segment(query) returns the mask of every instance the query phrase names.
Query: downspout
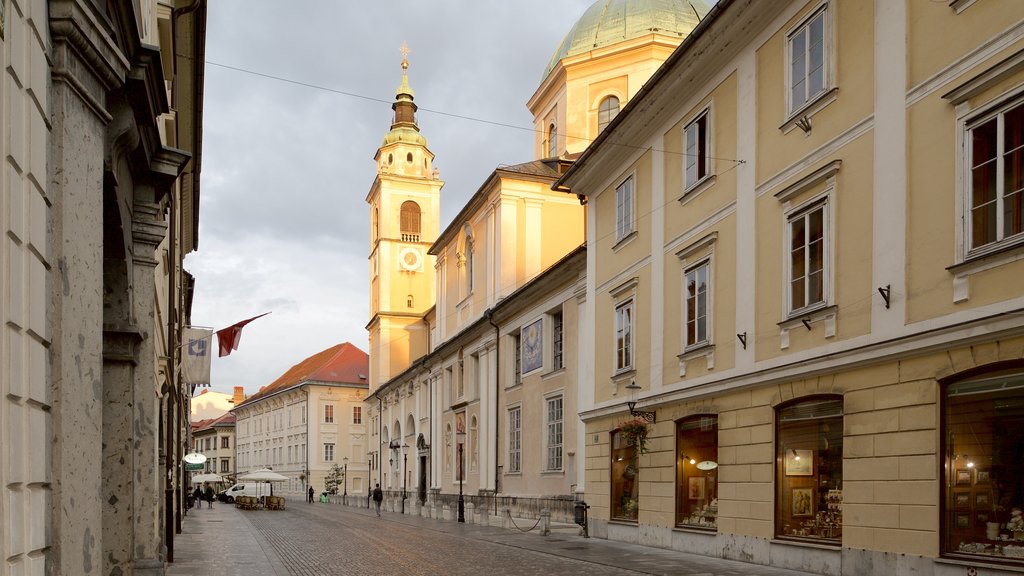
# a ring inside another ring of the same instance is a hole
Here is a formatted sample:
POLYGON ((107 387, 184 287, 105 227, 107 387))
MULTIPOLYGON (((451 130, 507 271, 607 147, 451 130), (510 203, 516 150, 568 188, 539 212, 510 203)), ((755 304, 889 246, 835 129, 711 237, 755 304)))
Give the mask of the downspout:
POLYGON ((309 427, 311 418, 310 407, 310 397, 309 388, 305 387, 306 397, 306 432, 307 444, 305 452, 305 482, 306 486, 304 491, 308 498, 308 489, 311 485, 311 472, 309 468, 309 451, 311 448, 311 441, 309 427))
POLYGON ((495 459, 494 464, 495 479, 494 480, 494 514, 496 517, 498 513, 497 506, 497 499, 500 467, 499 462, 500 449, 499 444, 500 429, 498 415, 499 417, 499 398, 501 387, 501 381, 500 376, 502 372, 500 361, 500 330, 498 325, 493 322, 493 308, 488 308, 484 313, 484 315, 490 325, 494 327, 495 331, 495 363, 496 367, 495 382, 494 411, 495 433, 494 441, 495 445, 494 454, 495 459))
POLYGON ((378 484, 382 483, 382 471, 380 449, 382 434, 382 423, 383 419, 382 404, 382 400, 378 394, 379 390, 373 394, 377 397, 378 401, 378 453, 378 484))

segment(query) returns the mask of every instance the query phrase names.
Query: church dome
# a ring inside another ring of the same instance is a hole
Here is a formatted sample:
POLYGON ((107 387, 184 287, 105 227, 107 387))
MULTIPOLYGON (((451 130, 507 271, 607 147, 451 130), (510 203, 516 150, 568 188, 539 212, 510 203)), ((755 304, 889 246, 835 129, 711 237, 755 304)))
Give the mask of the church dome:
POLYGON ((654 33, 677 37, 681 40, 691 32, 710 10, 705 0, 598 0, 588 8, 564 38, 545 69, 543 78, 547 77, 561 59, 654 33))

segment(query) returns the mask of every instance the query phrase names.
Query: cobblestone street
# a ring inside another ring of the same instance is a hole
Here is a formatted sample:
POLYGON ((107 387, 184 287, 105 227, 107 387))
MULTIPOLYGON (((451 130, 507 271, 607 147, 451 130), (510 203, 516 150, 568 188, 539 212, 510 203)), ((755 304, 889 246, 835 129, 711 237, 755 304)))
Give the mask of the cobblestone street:
POLYGON ((175 563, 168 566, 167 576, 223 575, 228 576, 318 576, 352 574, 389 575, 535 575, 610 575, 653 574, 707 576, 798 576, 802 573, 596 539, 584 539, 574 534, 555 532, 545 538, 536 531, 525 533, 514 530, 427 519, 384 512, 381 520, 365 509, 289 501, 286 511, 240 511, 226 504, 195 510, 183 521, 183 533, 175 540, 175 563))

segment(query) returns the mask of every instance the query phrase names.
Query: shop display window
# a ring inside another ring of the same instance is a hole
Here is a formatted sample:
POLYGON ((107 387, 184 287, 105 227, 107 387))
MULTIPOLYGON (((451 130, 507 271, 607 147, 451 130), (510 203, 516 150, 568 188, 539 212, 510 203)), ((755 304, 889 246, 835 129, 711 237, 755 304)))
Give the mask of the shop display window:
POLYGON ((944 451, 943 482, 943 552, 949 554, 982 555, 1000 559, 1024 561, 1024 434, 1024 371, 994 373, 947 385, 945 389, 943 421, 944 451))
POLYGON ((626 442, 624 434, 617 430, 612 433, 611 440, 612 449, 611 454, 611 518, 617 520, 636 521, 638 510, 638 491, 639 487, 638 476, 638 451, 636 447, 626 442))
POLYGON ((676 485, 676 524, 682 526, 716 530, 718 505, 717 488, 718 460, 717 416, 695 416, 677 422, 676 485))
POLYGON ((807 540, 827 544, 840 544, 842 532, 843 398, 830 396, 813 398, 779 407, 777 421, 776 488, 776 533, 779 538, 807 540))

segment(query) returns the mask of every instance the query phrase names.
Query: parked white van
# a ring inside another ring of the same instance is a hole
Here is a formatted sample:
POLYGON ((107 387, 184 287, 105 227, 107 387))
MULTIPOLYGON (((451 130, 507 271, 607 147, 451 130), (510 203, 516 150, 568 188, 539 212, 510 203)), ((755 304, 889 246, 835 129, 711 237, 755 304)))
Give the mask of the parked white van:
POLYGON ((247 482, 245 483, 238 483, 221 492, 217 496, 218 500, 229 503, 233 503, 238 496, 258 496, 258 483, 254 482, 247 482))

